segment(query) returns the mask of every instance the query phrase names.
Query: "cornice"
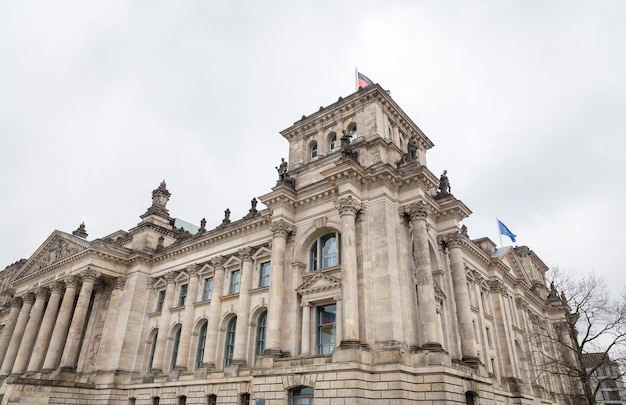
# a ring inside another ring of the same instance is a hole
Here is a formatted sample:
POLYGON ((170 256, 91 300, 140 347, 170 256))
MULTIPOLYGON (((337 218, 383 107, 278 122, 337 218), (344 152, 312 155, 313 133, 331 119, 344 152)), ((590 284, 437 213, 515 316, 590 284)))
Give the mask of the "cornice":
POLYGON ((270 223, 270 214, 266 211, 261 215, 248 219, 244 219, 236 221, 223 228, 211 230, 201 235, 197 235, 184 241, 179 244, 174 244, 167 247, 161 252, 154 255, 154 262, 156 263, 192 252, 197 251, 219 242, 241 237, 243 235, 262 229, 267 230, 268 238, 271 238, 268 226, 270 223))

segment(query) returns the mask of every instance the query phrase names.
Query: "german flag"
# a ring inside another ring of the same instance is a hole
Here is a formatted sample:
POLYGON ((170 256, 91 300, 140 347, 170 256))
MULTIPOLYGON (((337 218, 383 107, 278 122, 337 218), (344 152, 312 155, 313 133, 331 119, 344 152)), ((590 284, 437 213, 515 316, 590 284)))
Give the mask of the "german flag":
POLYGON ((363 88, 368 87, 366 86, 372 85, 375 83, 372 81, 366 76, 359 72, 357 72, 357 79, 358 87, 363 88))

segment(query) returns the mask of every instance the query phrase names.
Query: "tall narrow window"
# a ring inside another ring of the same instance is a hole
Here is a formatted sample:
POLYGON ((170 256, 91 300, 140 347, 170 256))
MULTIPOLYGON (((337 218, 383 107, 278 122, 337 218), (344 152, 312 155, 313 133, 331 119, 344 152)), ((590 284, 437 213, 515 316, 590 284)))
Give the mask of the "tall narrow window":
POLYGON ((317 307, 317 318, 316 322, 317 326, 316 336, 317 344, 317 354, 331 354, 336 344, 336 304, 330 304, 328 305, 317 307))
POLYGON ((351 127, 349 131, 350 139, 351 141, 357 138, 357 129, 356 125, 355 125, 351 127))
POLYGON ((310 156, 311 158, 315 158, 316 157, 318 153, 317 144, 316 142, 313 142, 310 147, 310 156))
POLYGON ((180 341, 181 333, 181 327, 178 327, 178 328, 176 332, 173 344, 171 360, 171 365, 170 369, 172 369, 173 370, 176 365, 180 341))
POLYGON ((258 355, 262 354, 265 349, 266 324, 267 318, 267 311, 265 311, 259 316, 257 324, 256 343, 256 354, 258 355))
POLYGON ((312 271, 337 266, 339 262, 340 253, 339 252, 340 238, 338 233, 329 233, 318 238, 311 246, 309 254, 310 254, 310 270, 312 271))
POLYGON ((157 302, 155 311, 157 312, 161 312, 163 308, 165 297, 165 290, 162 290, 158 292, 157 298, 157 302))
POLYGON ((337 137, 335 133, 331 133, 331 135, 329 139, 329 150, 332 151, 337 147, 337 137))
POLYGON ((204 322, 200 329, 199 334, 197 351, 196 356, 196 368, 202 367, 203 360, 206 343, 207 331, 207 326, 208 322, 204 322))
POLYGON ((293 389, 289 393, 289 405, 314 405, 314 391, 312 387, 298 387, 293 389))
POLYGON ((213 283, 213 279, 211 276, 210 278, 206 278, 204 281, 203 287, 202 298, 203 301, 209 300, 211 297, 213 283))
POLYGON ((160 403, 160 397, 156 396, 154 397, 152 397, 151 401, 151 405, 159 405, 160 403))
POLYGON ((184 284, 180 286, 179 299, 178 306, 184 306, 186 301, 188 288, 188 284, 184 284))
POLYGON ((490 329, 489 327, 486 327, 486 334, 487 342, 490 348, 491 346, 492 348, 492 341, 490 329))
POLYGON ((150 350, 149 360, 148 365, 148 372, 152 371, 153 362, 155 353, 157 339, 158 331, 154 334, 154 335, 152 339, 150 350))
POLYGON ((186 401, 187 397, 184 395, 182 395, 178 397, 178 401, 177 404, 180 405, 186 405, 186 401))
POLYGON ((265 263, 261 263, 260 267, 259 276, 259 287, 265 287, 269 285, 270 277, 270 262, 263 262, 265 263))
POLYGON ((207 401, 206 402, 207 405, 217 405, 217 397, 215 394, 211 394, 206 397, 207 401))
POLYGON ((240 270, 236 270, 236 271, 231 272, 231 278, 230 283, 229 294, 234 294, 239 292, 240 276, 240 270))
POLYGON ((235 340, 236 329, 236 325, 237 317, 233 317, 228 324, 226 335, 226 340, 224 356, 224 365, 229 366, 233 359, 235 340))
POLYGON ((243 393, 245 394, 241 394, 239 400, 239 405, 249 405, 250 403, 250 394, 248 393, 243 393))

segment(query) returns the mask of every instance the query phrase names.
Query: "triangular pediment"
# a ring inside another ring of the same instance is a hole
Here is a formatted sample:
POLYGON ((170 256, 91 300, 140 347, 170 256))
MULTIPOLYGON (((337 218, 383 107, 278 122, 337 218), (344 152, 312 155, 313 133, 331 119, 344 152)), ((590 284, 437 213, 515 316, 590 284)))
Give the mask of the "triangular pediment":
POLYGON ((341 287, 341 280, 326 274, 318 272, 311 277, 300 285, 296 290, 299 293, 303 295, 332 289, 341 287))
POLYGON ((530 276, 524 267, 515 253, 514 249, 511 248, 502 253, 497 259, 502 263, 511 271, 511 275, 517 279, 522 281, 529 286, 532 285, 530 276))
POLYGON ((55 268, 64 261, 89 248, 89 243, 83 239, 60 231, 54 231, 48 238, 27 261, 25 264, 15 276, 13 281, 18 282, 31 276, 40 273, 45 273, 55 268))

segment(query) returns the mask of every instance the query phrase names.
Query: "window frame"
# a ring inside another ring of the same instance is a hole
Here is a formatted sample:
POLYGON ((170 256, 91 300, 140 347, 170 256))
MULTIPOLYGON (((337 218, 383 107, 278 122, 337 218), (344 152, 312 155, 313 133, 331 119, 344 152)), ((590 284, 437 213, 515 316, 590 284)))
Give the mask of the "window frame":
POLYGON ((319 236, 311 244, 309 250, 309 270, 311 272, 340 266, 341 262, 341 234, 336 231, 332 231, 319 236), (334 240, 334 251, 328 252, 328 250, 333 249, 332 245, 328 247, 325 244, 331 240, 334 240))
POLYGON ((303 400, 306 399, 308 400, 306 405, 314 405, 314 388, 307 386, 298 386, 300 387, 295 387, 289 390, 288 399, 288 405, 305 405, 303 400), (301 392, 305 390, 307 391, 305 393, 301 392), (298 395, 294 395, 297 391, 298 395))
POLYGON ((213 286, 213 278, 212 276, 210 277, 206 277, 204 280, 202 296, 202 301, 207 301, 211 299, 213 286))
POLYGON ((270 280, 271 269, 271 265, 270 261, 268 261, 260 263, 259 268, 259 283, 258 287, 261 288, 269 286, 270 280))
POLYGON ((239 268, 238 270, 234 270, 230 272, 229 293, 230 294, 235 294, 239 293, 240 289, 241 274, 241 270, 239 268))
POLYGON ((261 355, 265 349, 266 338, 267 322, 267 310, 264 310, 259 316, 257 322, 256 334, 255 339, 255 352, 257 355, 261 355))
POLYGON ((198 338, 198 342, 196 352, 196 359, 195 363, 196 369, 202 367, 204 357, 204 353, 206 348, 206 342, 208 325, 208 321, 204 321, 199 330, 198 338))
POLYGON ((182 284, 179 288, 179 295, 178 306, 180 307, 185 305, 187 297, 188 291, 188 283, 184 283, 186 284, 182 284))
POLYGON ((237 316, 233 316, 229 321, 227 326, 225 338, 224 355, 224 366, 226 367, 232 364, 233 357, 234 353, 235 342, 236 336, 236 330, 237 316))
POLYGON ((154 334, 152 340, 150 344, 150 349, 148 363, 148 367, 147 371, 150 372, 152 371, 154 358, 156 350, 157 337, 159 332, 158 329, 154 334))
POLYGON ((209 405, 217 405, 217 395, 213 394, 210 394, 206 396, 206 404, 209 405))
POLYGON ((337 307, 336 303, 329 303, 327 304, 319 305, 315 307, 315 349, 317 355, 327 355, 332 353, 337 343, 336 339, 337 333, 337 307), (334 314, 333 323, 323 322, 322 313, 334 314), (324 336, 332 336, 332 341, 328 342, 323 341, 324 336), (326 333, 323 329, 331 325, 331 334, 326 333), (324 309, 334 307, 334 313, 324 309))
POLYGON ((162 312, 165 300, 165 293, 166 293, 165 289, 164 289, 157 291, 157 297, 155 309, 155 312, 162 312))
POLYGON ((172 348, 170 366, 170 370, 174 370, 177 361, 180 345, 182 329, 182 326, 178 326, 176 331, 174 337, 172 348))

